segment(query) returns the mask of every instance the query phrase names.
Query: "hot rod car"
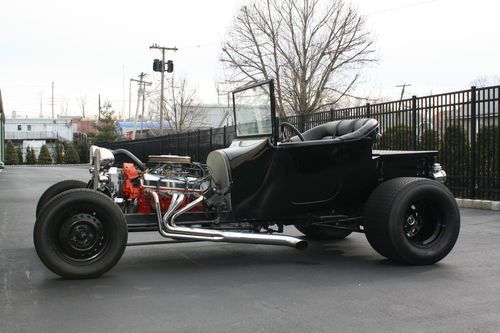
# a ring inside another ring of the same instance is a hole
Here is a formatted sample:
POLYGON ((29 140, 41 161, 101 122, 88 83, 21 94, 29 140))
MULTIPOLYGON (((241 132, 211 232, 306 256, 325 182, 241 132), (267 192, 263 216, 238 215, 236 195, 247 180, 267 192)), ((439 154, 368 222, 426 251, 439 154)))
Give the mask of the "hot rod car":
POLYGON ((306 239, 339 240, 354 232, 364 233, 370 244, 378 253, 392 261, 413 265, 432 264, 444 258, 452 249, 458 237, 460 225, 459 209, 452 194, 443 184, 446 174, 435 160, 437 151, 379 151, 371 149, 379 137, 377 120, 368 118, 334 121, 310 129, 302 133, 290 123, 280 121, 276 118, 273 81, 266 81, 233 91, 233 108, 236 137, 229 147, 210 152, 205 164, 192 162, 189 156, 153 155, 146 164, 124 149, 111 150, 92 146, 91 151, 91 180, 87 183, 75 180, 62 181, 47 189, 38 201, 34 231, 34 244, 41 261, 53 272, 65 278, 89 278, 99 276, 111 269, 121 257, 127 244, 128 232, 154 231, 169 239, 162 243, 202 241, 284 245, 300 249, 308 247, 306 239), (294 225, 305 237, 280 236, 286 225, 294 225))

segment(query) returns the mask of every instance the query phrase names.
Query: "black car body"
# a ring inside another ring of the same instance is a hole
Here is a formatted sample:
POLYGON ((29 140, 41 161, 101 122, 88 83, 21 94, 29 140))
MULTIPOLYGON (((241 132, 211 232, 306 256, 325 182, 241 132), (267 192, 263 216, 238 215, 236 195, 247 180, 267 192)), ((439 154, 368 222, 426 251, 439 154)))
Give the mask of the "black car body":
POLYGON ((172 242, 187 241, 211 241, 287 245, 302 249, 308 244, 303 239, 279 235, 286 225, 294 225, 310 239, 337 240, 347 237, 352 232, 364 232, 373 248, 389 259, 408 264, 431 264, 444 258, 452 249, 458 236, 460 219, 457 205, 450 191, 443 185, 446 175, 435 159, 438 151, 381 151, 372 149, 380 136, 377 120, 368 118, 343 120, 326 123, 301 133, 291 124, 277 120, 274 99, 274 86, 272 80, 246 86, 233 92, 234 118, 236 137, 229 147, 211 152, 205 165, 184 160, 189 157, 155 156, 156 164, 145 164, 130 153, 120 149, 114 151, 93 147, 93 177, 88 184, 69 182, 54 185, 46 191, 38 203, 35 230, 35 246, 41 259, 52 270, 63 277, 78 278, 99 276, 112 267, 120 258, 127 243, 126 231, 157 231, 172 242), (129 160, 132 164, 125 164, 118 156, 129 160))

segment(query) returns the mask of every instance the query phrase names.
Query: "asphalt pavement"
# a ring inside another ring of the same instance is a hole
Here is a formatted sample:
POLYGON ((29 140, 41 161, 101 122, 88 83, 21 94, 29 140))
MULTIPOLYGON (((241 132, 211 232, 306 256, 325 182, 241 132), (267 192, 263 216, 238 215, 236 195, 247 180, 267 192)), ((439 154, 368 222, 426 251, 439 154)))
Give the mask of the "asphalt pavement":
MULTIPOLYGON (((500 332, 500 212, 461 209, 462 227, 459 240, 452 253, 438 264, 422 267, 411 267, 392 264, 376 253, 361 234, 353 234, 343 241, 327 242, 312 242, 307 250, 300 251, 285 247, 241 244, 199 243, 129 247, 120 261, 110 272, 98 279, 77 281, 63 280, 46 269, 39 260, 34 249, 32 235, 37 200, 48 186, 63 179, 88 179, 89 173, 85 167, 15 167, 0 172, 0 332, 500 332)), ((160 240, 154 233, 131 234, 130 241, 160 240)), ((299 235, 295 228, 285 228, 288 234, 299 235)))

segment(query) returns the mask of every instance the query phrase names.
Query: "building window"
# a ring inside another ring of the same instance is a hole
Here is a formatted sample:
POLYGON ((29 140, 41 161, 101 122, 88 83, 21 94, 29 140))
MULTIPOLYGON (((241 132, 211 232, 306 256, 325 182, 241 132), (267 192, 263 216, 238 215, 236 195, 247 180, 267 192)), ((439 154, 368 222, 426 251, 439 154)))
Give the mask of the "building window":
POLYGON ((22 125, 18 125, 18 131, 21 131, 22 129, 22 125))
POLYGON ((27 130, 30 131, 31 131, 31 125, 27 125, 27 130))

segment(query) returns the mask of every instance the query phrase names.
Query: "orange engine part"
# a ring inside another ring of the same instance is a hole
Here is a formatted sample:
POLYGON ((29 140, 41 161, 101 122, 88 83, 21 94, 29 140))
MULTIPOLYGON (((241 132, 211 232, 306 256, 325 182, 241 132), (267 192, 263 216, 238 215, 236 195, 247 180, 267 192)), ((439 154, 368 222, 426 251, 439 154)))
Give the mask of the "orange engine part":
MULTIPOLYGON (((145 195, 144 190, 140 184, 140 175, 133 163, 123 163, 123 172, 124 182, 122 191, 124 200, 133 200, 137 199, 137 213, 144 214, 154 213, 154 202, 150 195, 145 195)), ((160 204, 162 212, 165 213, 171 202, 171 196, 160 195, 160 204)), ((193 211, 203 211, 203 205, 201 204, 193 208, 193 211)), ((186 196, 184 201, 180 207, 182 207, 189 203, 189 200, 186 196)))
POLYGON ((137 170, 134 165, 135 164, 129 163, 123 163, 123 172, 124 182, 122 191, 124 199, 135 199, 139 196, 140 185, 138 184, 139 178, 139 174, 137 170), (133 183, 136 182, 137 186, 133 183))

